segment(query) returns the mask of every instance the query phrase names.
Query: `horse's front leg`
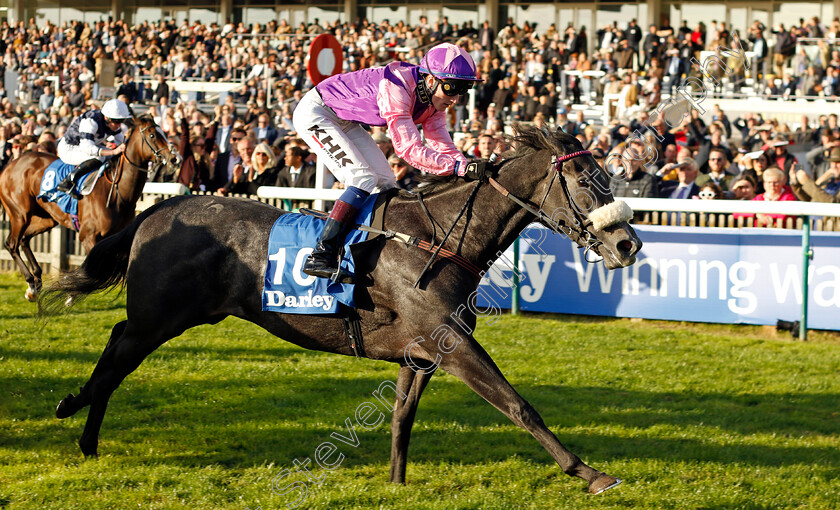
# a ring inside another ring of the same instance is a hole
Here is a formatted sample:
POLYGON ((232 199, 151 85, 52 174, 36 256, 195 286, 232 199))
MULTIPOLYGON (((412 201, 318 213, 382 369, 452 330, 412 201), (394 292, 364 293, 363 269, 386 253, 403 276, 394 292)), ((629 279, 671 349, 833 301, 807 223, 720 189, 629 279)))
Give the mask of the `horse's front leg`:
POLYGON ((27 283, 27 289, 25 293, 25 298, 29 301, 34 302, 37 298, 37 292, 35 284, 35 277, 21 256, 20 249, 23 242, 23 231, 28 225, 21 219, 15 216, 9 215, 10 221, 10 231, 5 241, 5 246, 27 283))
POLYGON ((422 372, 417 372, 406 366, 401 366, 398 377, 397 386, 402 393, 398 392, 396 399, 391 423, 392 441, 390 477, 390 481, 396 483, 405 483, 407 455, 411 432, 420 398, 434 371, 422 372), (403 400, 400 395, 408 395, 403 400))
MULTIPOLYGON (((32 298, 30 301, 34 300, 38 295, 42 287, 42 269, 33 252, 30 245, 31 237, 27 236, 23 238, 21 245, 21 249, 28 262, 33 279, 27 292, 27 300, 31 290, 32 298)), ((64 235, 61 232, 57 235, 64 235)))
MULTIPOLYGON (((542 445, 567 474, 587 480, 589 493, 598 494, 619 484, 621 480, 591 468, 578 457, 564 447, 554 434, 549 430, 536 410, 514 390, 487 353, 471 336, 463 340, 451 353, 441 355, 440 367, 465 382, 468 386, 502 412, 517 425, 531 433, 542 445)), ((425 353, 430 359, 434 359, 435 353, 425 353)))

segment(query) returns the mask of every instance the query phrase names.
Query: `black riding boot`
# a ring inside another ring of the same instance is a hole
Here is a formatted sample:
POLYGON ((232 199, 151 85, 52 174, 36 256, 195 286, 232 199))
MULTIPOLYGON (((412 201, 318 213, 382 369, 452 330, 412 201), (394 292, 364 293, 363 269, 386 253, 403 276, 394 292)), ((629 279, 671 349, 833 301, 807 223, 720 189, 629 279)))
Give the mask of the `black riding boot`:
POLYGON ((302 271, 307 274, 315 277, 330 278, 338 271, 338 248, 344 224, 333 218, 328 218, 324 229, 315 248, 305 262, 302 271))
POLYGON ((348 225, 352 225, 359 210, 363 205, 368 193, 358 188, 352 186, 347 188, 342 195, 336 202, 326 221, 325 227, 314 250, 305 261, 302 271, 308 275, 325 278, 331 278, 336 274, 336 281, 343 283, 352 283, 352 276, 346 274, 342 275, 337 275, 339 268, 338 254, 340 245, 343 241, 343 232, 348 225))
POLYGON ((57 186, 57 190, 70 193, 74 198, 81 199, 82 195, 75 189, 78 179, 85 174, 94 170, 101 164, 101 161, 97 159, 90 159, 78 165, 72 172, 68 174, 62 182, 57 186))

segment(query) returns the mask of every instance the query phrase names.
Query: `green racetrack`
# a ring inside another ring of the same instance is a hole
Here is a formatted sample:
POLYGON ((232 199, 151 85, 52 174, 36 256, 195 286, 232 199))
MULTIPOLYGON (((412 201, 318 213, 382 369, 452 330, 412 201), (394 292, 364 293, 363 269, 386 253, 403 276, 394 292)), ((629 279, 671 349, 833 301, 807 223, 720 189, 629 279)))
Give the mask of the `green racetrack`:
POLYGON ((503 316, 496 324, 480 326, 477 337, 518 391, 531 402, 561 441, 590 465, 625 480, 619 487, 599 496, 587 495, 585 481, 565 476, 538 443, 452 376, 437 373, 423 396, 413 431, 406 487, 388 483, 390 445, 389 418, 370 432, 356 425, 357 447, 330 439, 333 431, 347 436, 346 417, 353 421, 355 408, 368 400, 383 380, 396 380, 396 365, 302 350, 236 318, 191 330, 157 350, 114 392, 102 430, 98 460, 84 460, 76 443, 83 429, 87 409, 64 421, 54 418, 56 402, 86 382, 115 322, 124 319, 121 296, 95 296, 66 315, 42 325, 35 317, 36 306, 23 300, 25 285, 21 276, 0 273, 0 509, 283 509, 302 493, 296 488, 284 495, 272 493, 272 480, 280 476, 276 488, 306 484, 307 494, 299 508, 472 509, 659 508, 688 509, 830 509, 840 507, 840 340, 835 334, 812 332, 806 344, 762 328, 543 315, 503 316), (332 472, 309 465, 317 484, 295 470, 294 460, 313 459, 316 446, 331 440, 345 458, 332 472))

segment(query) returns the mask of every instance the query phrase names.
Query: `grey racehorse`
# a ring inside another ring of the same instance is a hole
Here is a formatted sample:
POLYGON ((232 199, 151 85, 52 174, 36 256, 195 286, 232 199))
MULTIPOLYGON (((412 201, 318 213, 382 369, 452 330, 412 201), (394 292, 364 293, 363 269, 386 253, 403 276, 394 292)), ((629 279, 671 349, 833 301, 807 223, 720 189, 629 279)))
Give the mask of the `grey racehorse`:
MULTIPOLYGON (((531 433, 567 474, 586 479, 589 491, 597 494, 620 483, 618 479, 592 468, 563 446, 534 409, 512 387, 472 334, 477 318, 468 312, 453 317, 453 313, 469 301, 481 278, 475 268, 486 268, 510 245, 529 223, 538 220, 602 257, 608 269, 631 265, 642 244, 627 222, 630 209, 610 196, 607 175, 576 139, 561 132, 550 134, 527 128, 515 139, 516 153, 500 165, 490 182, 454 180, 433 184, 425 191, 422 205, 416 196, 402 192, 392 195, 385 214, 384 228, 429 241, 454 225, 439 255, 424 273, 430 253, 397 241, 372 242, 359 261, 357 295, 363 293, 368 306, 359 310, 366 358, 399 363, 398 394, 392 420, 391 481, 404 483, 409 438, 418 402, 437 365, 460 379, 519 426, 531 433), (427 338, 443 325, 458 338, 444 345, 427 342, 411 344, 419 335, 427 338), (405 355, 410 345, 411 367, 405 355)), ((270 227, 284 211, 252 200, 205 196, 172 198, 147 210, 122 232, 98 242, 80 268, 62 275, 40 300, 44 311, 61 309, 69 296, 75 302, 86 294, 125 284, 127 319, 116 324, 107 345, 90 378, 77 396, 69 395, 58 404, 57 417, 65 418, 90 405, 89 415, 79 443, 84 455, 96 455, 100 428, 110 396, 120 383, 163 343, 196 326, 216 323, 231 315, 255 323, 276 336, 308 349, 351 355, 341 318, 271 313, 260 308, 270 227)))

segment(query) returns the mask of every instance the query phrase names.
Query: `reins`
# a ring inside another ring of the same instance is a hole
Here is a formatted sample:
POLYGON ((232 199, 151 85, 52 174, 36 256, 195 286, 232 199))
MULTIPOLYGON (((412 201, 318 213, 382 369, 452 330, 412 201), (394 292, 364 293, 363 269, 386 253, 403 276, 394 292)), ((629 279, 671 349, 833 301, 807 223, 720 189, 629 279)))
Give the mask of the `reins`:
MULTIPOLYGON (((146 126, 141 128, 140 127, 141 138, 144 144, 150 148, 153 154, 153 167, 158 168, 164 165, 163 160, 164 158, 160 154, 166 149, 157 147, 150 142, 144 132, 151 126, 146 126)), ((150 171, 148 167, 144 168, 143 166, 133 162, 128 156, 126 152, 122 152, 122 157, 130 164, 142 172, 149 173, 150 171)), ((132 133, 135 127, 132 127, 128 138, 130 139, 132 133)))
MULTIPOLYGON (((114 172, 113 177, 109 177, 106 172, 106 178, 111 184, 111 188, 106 202, 106 206, 110 206, 114 191, 116 189, 123 174, 124 161, 128 163, 140 171, 148 174, 150 169, 134 162, 129 157, 125 150, 114 167, 114 172)), ((147 138, 145 132, 150 126, 145 126, 139 129, 143 143, 150 148, 153 154, 154 162, 154 168, 159 168, 164 165, 164 159, 160 154, 166 149, 155 147, 147 138)), ((136 127, 132 125, 126 138, 126 144, 130 141, 136 127)))
MULTIPOLYGON (((481 183, 477 182, 468 198, 465 202, 461 210, 455 219, 438 246, 432 253, 432 255, 429 259, 412 287, 416 288, 426 272, 437 257, 446 241, 454 229, 460 219, 474 200, 480 187, 481 183)), ((433 237, 429 252, 434 246, 435 238, 433 237)), ((433 225, 434 229, 434 223, 432 219, 433 225)), ((422 199, 420 201, 422 205, 422 199)))
MULTIPOLYGON (((580 156, 591 155, 589 151, 583 150, 560 156, 554 156, 552 163, 556 172, 538 209, 512 193, 494 178, 489 178, 488 183, 504 197, 512 201, 550 228, 562 233, 573 240, 580 240, 583 236, 586 244, 585 260, 592 263, 586 255, 601 243, 588 230, 589 220, 582 218, 574 206, 567 182, 562 175, 562 163, 580 156), (555 179, 559 179, 570 208, 575 209, 574 217, 581 229, 580 234, 572 228, 556 221, 543 211, 542 207, 553 185, 555 179)), ((356 225, 359 230, 382 235, 388 240, 399 240, 408 246, 422 249, 432 254, 413 286, 417 287, 425 274, 438 256, 451 260, 480 279, 484 273, 480 268, 467 259, 443 247, 455 227, 468 208, 473 202, 483 182, 478 181, 457 216, 439 244, 436 244, 436 223, 424 202, 422 193, 417 193, 417 199, 433 228, 432 242, 424 241, 416 237, 391 230, 383 230, 363 225, 356 225)))
POLYGON ((565 178, 562 174, 562 163, 577 157, 591 155, 590 151, 582 150, 555 157, 552 162, 554 166, 555 174, 540 204, 539 208, 535 208, 509 191, 494 178, 489 178, 488 182, 495 190, 533 215, 542 223, 553 230, 563 234, 572 240, 577 241, 583 237, 583 244, 585 244, 585 260, 589 261, 588 254, 601 244, 588 230, 590 222, 582 216, 575 206, 565 178), (580 232, 576 232, 573 228, 558 222, 551 216, 545 213, 542 208, 552 188, 555 179, 559 179, 570 208, 573 212, 574 218, 577 222, 580 232))

